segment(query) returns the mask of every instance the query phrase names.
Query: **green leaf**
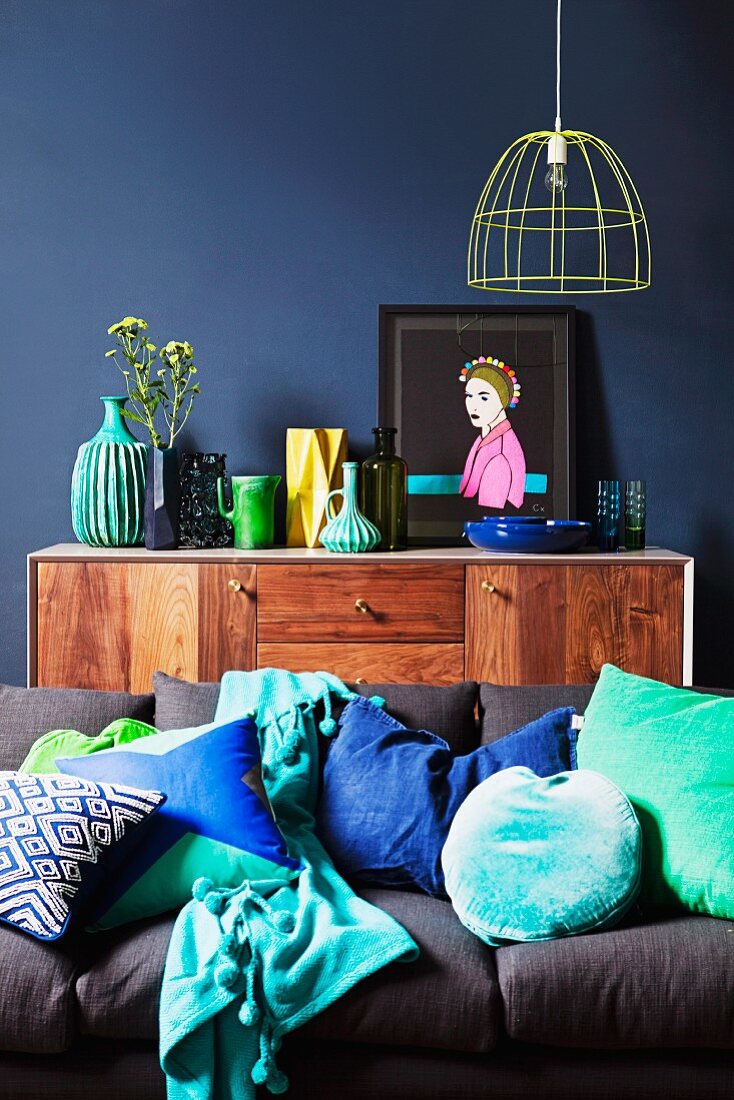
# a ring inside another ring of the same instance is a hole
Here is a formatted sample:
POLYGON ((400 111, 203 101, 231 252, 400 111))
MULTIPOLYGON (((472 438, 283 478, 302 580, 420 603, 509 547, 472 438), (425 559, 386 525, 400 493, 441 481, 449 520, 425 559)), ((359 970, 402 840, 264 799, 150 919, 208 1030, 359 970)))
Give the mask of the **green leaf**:
POLYGON ((130 409, 122 409, 122 415, 126 418, 136 423, 146 426, 146 422, 139 414, 134 411, 130 409))

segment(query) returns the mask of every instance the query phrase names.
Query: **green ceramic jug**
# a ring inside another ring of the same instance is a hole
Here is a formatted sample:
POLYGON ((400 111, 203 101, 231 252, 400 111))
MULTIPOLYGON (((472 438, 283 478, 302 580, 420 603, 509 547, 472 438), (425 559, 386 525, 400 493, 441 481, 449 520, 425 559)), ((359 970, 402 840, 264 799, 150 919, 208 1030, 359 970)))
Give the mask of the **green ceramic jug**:
POLYGON ((231 510, 227 510, 224 492, 224 478, 219 478, 217 483, 218 512, 234 526, 234 548, 246 550, 272 548, 274 539, 274 493, 282 478, 278 475, 265 475, 263 476, 233 476, 231 480, 233 505, 231 510))

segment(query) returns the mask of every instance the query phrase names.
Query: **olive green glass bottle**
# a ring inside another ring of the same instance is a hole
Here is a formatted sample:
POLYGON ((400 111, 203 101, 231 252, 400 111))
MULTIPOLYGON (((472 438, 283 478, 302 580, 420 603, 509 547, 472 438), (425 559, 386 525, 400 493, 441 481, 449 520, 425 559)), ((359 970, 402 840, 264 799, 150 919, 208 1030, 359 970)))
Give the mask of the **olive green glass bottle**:
POLYGON ((361 507, 364 514, 380 531, 381 539, 378 550, 401 550, 407 548, 407 463, 395 453, 395 439, 397 428, 373 428, 377 452, 363 461, 361 473, 361 507))

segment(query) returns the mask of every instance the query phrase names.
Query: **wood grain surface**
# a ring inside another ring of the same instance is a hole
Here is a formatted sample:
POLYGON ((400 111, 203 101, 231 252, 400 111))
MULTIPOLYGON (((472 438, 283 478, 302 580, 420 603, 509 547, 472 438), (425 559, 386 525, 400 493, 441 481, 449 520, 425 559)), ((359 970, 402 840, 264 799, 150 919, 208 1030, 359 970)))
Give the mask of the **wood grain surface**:
POLYGON ((39 563, 38 648, 38 686, 70 686, 138 692, 152 691, 152 673, 157 669, 188 679, 198 679, 197 566, 188 565, 151 564, 71 563, 39 563))
POLYGON ((129 621, 131 661, 130 668, 130 691, 143 692, 152 690, 152 674, 156 669, 187 680, 198 680, 198 664, 197 567, 185 564, 134 564, 129 566, 129 621))
POLYGON ((258 667, 279 667, 297 671, 328 671, 348 681, 448 684, 464 680, 464 647, 459 644, 382 643, 351 643, 336 643, 262 643, 258 645, 258 667))
POLYGON ((605 660, 642 675, 680 684, 683 672, 684 559, 638 563, 633 560, 519 563, 487 561, 474 565, 433 562, 256 565, 241 561, 135 560, 37 560, 37 615, 28 634, 36 639, 38 685, 149 692, 155 669, 193 680, 217 680, 226 669, 269 665, 305 670, 328 669, 345 678, 377 681, 451 683, 465 677, 508 684, 595 681, 605 660))
POLYGON ((257 567, 253 565, 198 565, 198 679, 205 681, 219 680, 224 671, 231 669, 253 669, 256 665, 257 567))
POLYGON ((467 615, 466 662, 468 679, 489 680, 502 684, 517 683, 558 683, 564 681, 563 619, 565 613, 564 600, 563 571, 553 566, 524 566, 520 574, 517 566, 473 566, 467 569, 466 609, 467 615), (494 592, 483 589, 482 584, 494 585, 494 592))
POLYGON ((625 659, 632 670, 642 666, 648 670, 645 675, 674 684, 681 684, 683 680, 682 654, 683 648, 683 606, 684 576, 682 567, 671 565, 663 565, 652 568, 636 567, 629 570, 627 648, 625 659))
POLYGON ((627 600, 628 570, 621 566, 585 566, 581 571, 562 569, 566 611, 563 644, 560 648, 564 658, 564 680, 575 683, 587 683, 596 681, 603 664, 607 661, 624 667, 626 662, 627 600))
POLYGON ((111 563, 39 562, 38 568, 37 650, 38 656, 37 681, 39 686, 95 688, 101 690, 130 690, 131 638, 129 627, 128 565, 111 563))
POLYGON ((676 683, 682 683, 683 568, 676 565, 580 565, 484 565, 467 567, 466 594, 466 677, 506 684, 595 682, 605 661, 631 672, 676 683), (495 586, 491 592, 483 584, 495 586))
POLYGON ((365 565, 340 564, 311 566, 258 566, 258 642, 390 641, 464 642, 464 566, 422 564, 404 565, 365 565), (356 601, 363 601, 368 610, 360 612, 356 601))

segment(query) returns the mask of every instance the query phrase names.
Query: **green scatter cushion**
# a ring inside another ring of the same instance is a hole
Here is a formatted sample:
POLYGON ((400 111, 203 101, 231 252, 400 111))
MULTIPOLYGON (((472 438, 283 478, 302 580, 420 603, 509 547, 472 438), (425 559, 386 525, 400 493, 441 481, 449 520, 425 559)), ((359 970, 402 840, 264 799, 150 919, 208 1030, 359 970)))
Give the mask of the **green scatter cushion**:
POLYGON ((618 922, 634 901, 639 890, 642 848, 640 827, 627 797, 604 776, 590 771, 563 772, 551 777, 539 777, 526 767, 509 767, 484 780, 465 799, 454 818, 442 854, 446 888, 459 919, 473 933, 491 946, 551 939, 604 929, 618 922))
POLYGON ((39 737, 32 746, 18 771, 34 774, 55 774, 59 772, 56 762, 57 758, 68 756, 79 756, 128 744, 143 737, 154 735, 158 732, 154 727, 135 719, 123 718, 111 723, 96 736, 91 737, 73 730, 54 730, 39 737))
POLYGON ((588 707, 578 743, 578 765, 605 774, 627 794, 641 823, 644 841, 642 902, 652 906, 681 908, 734 920, 734 699, 701 694, 623 672, 614 666, 605 665, 588 707))

